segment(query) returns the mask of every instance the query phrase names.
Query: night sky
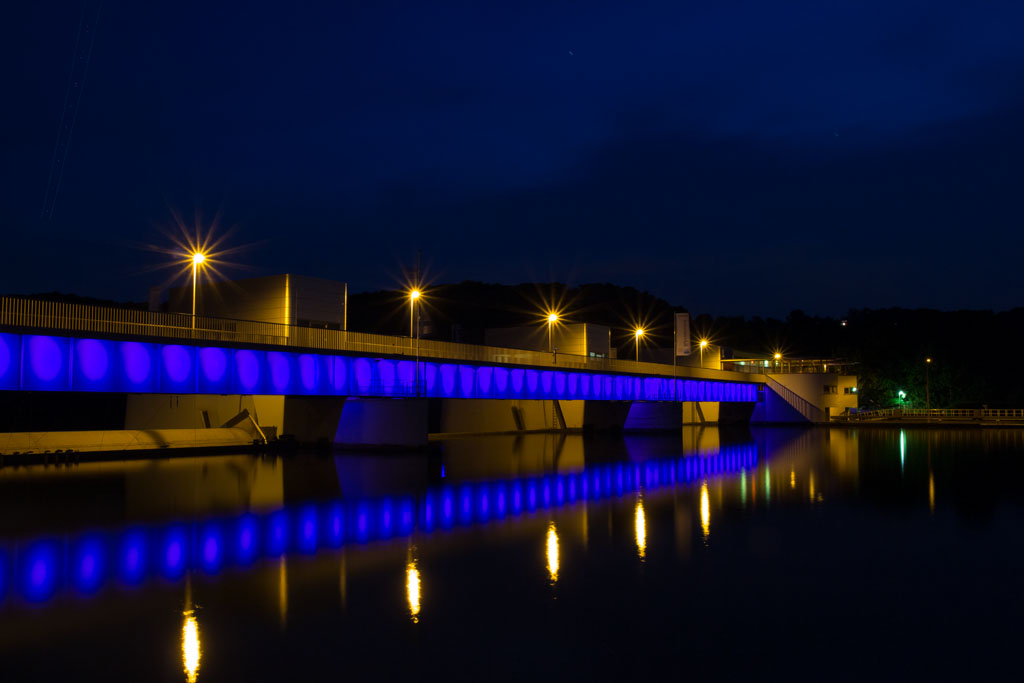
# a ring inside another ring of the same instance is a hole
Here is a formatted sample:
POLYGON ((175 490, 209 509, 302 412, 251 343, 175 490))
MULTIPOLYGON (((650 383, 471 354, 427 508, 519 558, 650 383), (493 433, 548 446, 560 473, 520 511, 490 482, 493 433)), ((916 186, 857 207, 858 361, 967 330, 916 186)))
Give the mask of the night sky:
POLYGON ((228 244, 252 246, 233 256, 235 277, 292 271, 350 282, 354 291, 393 286, 421 247, 432 280, 610 282, 642 288, 690 309, 718 314, 779 315, 794 309, 837 316, 852 307, 1009 308, 1022 303, 1021 232, 1024 150, 1024 2, 967 2, 523 2, 131 2, 107 0, 103 5, 63 178, 50 221, 41 216, 82 7, 78 2, 26 2, 5 11, 0 220, 6 250, 0 292, 59 291, 137 301, 170 276, 148 244, 171 246, 175 215, 234 228, 228 244))

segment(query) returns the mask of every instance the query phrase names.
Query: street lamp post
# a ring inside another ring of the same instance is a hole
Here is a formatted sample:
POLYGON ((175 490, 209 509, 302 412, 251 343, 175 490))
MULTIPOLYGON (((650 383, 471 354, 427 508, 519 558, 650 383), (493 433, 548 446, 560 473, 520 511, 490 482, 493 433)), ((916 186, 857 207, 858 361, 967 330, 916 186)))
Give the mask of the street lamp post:
POLYGON ((205 262, 206 258, 204 254, 200 252, 194 252, 191 257, 193 274, 192 301, 192 329, 195 329, 196 325, 195 321, 196 313, 196 300, 197 278, 197 273, 199 266, 205 262))
POLYGON ((547 318, 548 326, 547 324, 548 338, 548 352, 551 353, 553 352, 552 340, 552 331, 553 325, 557 322, 559 318, 557 313, 551 312, 547 318))
MULTIPOLYGON (((419 396, 419 325, 415 325, 415 366, 414 380, 416 391, 416 395, 419 396)), ((421 291, 415 288, 410 291, 410 339, 413 340, 414 316, 417 302, 421 295, 421 291)))
POLYGON ((421 295, 421 292, 417 289, 412 289, 410 292, 410 338, 414 338, 414 314, 417 301, 421 295))
POLYGON ((703 368, 703 355, 704 351, 708 345, 708 340, 702 338, 699 343, 700 355, 700 367, 703 368))
POLYGON ((930 418, 930 403, 929 380, 929 370, 932 360, 929 356, 925 361, 926 365, 926 408, 928 411, 929 420, 930 418))
POLYGON ((644 334, 644 329, 638 327, 635 331, 636 353, 636 361, 639 362, 639 346, 641 339, 644 334))

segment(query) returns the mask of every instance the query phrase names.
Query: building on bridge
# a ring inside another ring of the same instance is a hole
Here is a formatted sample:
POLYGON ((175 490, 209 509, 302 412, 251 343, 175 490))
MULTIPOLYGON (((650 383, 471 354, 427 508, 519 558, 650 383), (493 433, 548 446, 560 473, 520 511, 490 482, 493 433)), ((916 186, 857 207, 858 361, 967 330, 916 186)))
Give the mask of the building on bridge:
MULTIPOLYGON (((589 323, 558 323, 552 326, 550 344, 558 353, 591 358, 613 358, 611 343, 611 330, 606 326, 589 323)), ((485 329, 484 342, 486 346, 499 347, 544 352, 549 351, 548 324, 541 325, 485 329)))
MULTIPOLYGON (((780 385, 775 388, 777 394, 785 394, 787 406, 779 409, 789 408, 806 415, 811 422, 827 422, 834 418, 847 415, 858 408, 857 377, 853 372, 853 364, 839 359, 793 358, 782 356, 743 353, 740 357, 723 359, 721 369, 762 374, 768 378, 770 387, 773 383, 780 385)), ((758 418, 756 410, 754 420, 758 418)), ((774 421, 766 417, 765 421, 774 421)))
MULTIPOLYGON (((201 283, 196 289, 196 311, 198 315, 246 321, 254 321, 293 326, 340 330, 346 327, 347 283, 288 273, 235 280, 201 283)), ((172 288, 169 292, 168 311, 190 313, 192 309, 192 287, 172 288)))

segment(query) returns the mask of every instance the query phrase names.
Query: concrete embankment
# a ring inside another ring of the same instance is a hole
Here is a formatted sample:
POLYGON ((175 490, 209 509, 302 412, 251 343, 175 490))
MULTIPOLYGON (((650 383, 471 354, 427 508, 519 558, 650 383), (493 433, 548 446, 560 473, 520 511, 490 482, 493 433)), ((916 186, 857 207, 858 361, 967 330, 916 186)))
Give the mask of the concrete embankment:
POLYGON ((0 457, 7 459, 13 457, 22 460, 32 456, 44 456, 48 454, 91 454, 173 450, 178 449, 225 449, 251 446, 254 440, 251 432, 241 428, 202 428, 196 429, 109 430, 101 431, 63 431, 0 433, 0 457))

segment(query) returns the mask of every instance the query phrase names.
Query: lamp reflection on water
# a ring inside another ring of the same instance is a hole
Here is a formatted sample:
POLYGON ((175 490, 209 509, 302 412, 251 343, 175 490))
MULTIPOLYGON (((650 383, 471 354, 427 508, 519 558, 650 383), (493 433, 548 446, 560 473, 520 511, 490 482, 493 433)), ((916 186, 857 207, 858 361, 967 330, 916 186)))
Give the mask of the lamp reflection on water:
POLYGON ((934 476, 930 471, 929 476, 928 486, 929 506, 930 512, 934 513, 935 507, 935 497, 934 476))
POLYGON ((555 524, 552 520, 549 524, 546 540, 546 546, 547 568, 549 572, 552 584, 556 582, 558 578, 559 564, 559 541, 555 524))
POLYGON ((407 564, 407 572, 406 589, 410 612, 413 623, 418 623, 418 616, 421 604, 420 585, 420 575, 415 560, 410 560, 407 564))
POLYGON ((646 526, 645 513, 642 498, 637 500, 635 511, 635 526, 636 542, 639 556, 642 560, 645 556, 646 544, 646 526))
POLYGON ((709 496, 707 483, 706 481, 702 483, 700 494, 700 507, 702 528, 705 539, 708 537, 710 528, 710 509, 709 496))
POLYGON ((197 621, 194 615, 194 611, 190 609, 184 612, 184 620, 182 640, 182 653, 184 670, 188 683, 196 683, 200 658, 201 654, 197 621))

